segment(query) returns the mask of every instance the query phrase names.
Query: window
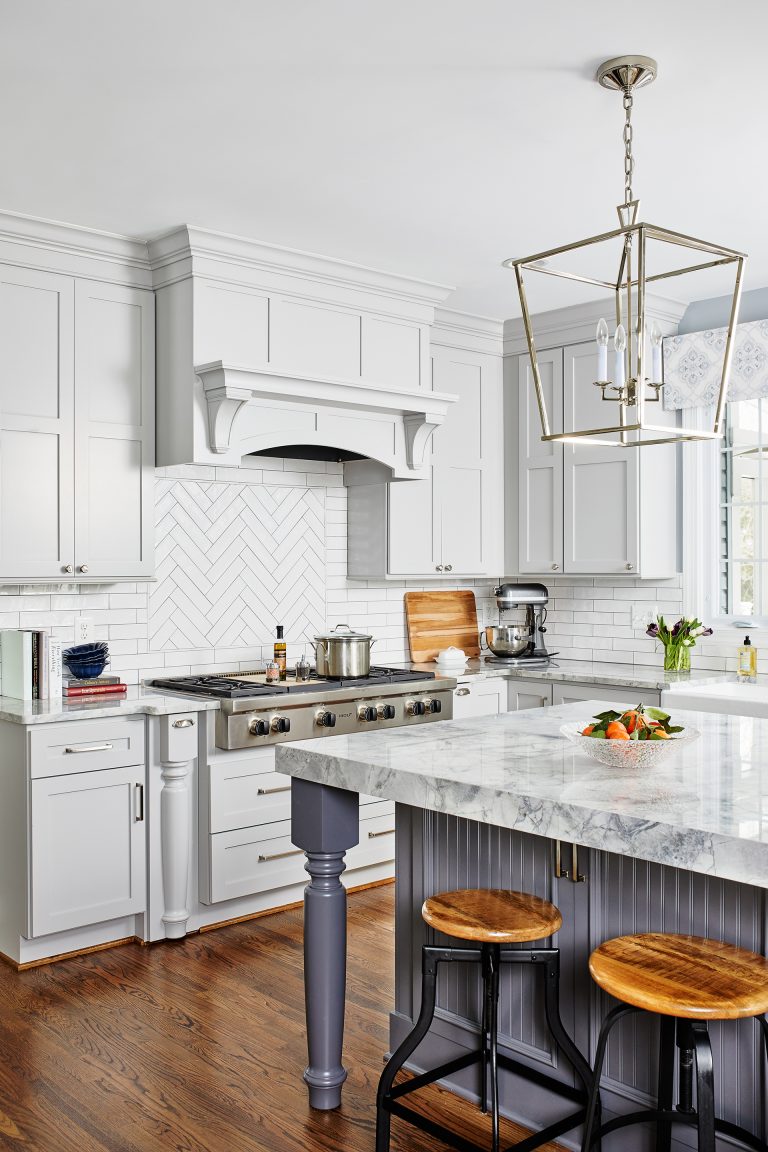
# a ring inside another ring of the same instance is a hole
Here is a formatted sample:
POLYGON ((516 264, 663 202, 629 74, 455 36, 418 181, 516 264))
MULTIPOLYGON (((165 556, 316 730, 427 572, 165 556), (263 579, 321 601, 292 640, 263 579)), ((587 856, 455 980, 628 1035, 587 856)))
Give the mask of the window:
POLYGON ((727 406, 726 428, 720 454, 720 515, 719 614, 723 616, 768 617, 768 399, 758 398, 734 402, 727 406))

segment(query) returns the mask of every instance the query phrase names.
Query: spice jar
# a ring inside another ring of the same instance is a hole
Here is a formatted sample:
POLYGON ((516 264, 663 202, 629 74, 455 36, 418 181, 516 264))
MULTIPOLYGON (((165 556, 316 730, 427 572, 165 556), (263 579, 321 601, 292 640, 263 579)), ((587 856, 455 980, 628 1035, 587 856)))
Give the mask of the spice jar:
POLYGON ((281 669, 279 664, 273 660, 266 664, 266 681, 268 684, 273 683, 279 683, 281 669))

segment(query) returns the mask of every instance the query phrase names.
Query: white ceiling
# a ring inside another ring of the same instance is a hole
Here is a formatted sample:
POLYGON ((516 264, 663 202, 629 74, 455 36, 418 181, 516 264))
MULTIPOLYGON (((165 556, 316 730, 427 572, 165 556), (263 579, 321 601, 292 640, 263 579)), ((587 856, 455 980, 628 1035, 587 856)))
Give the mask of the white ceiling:
MULTIPOLYGON (((749 252, 747 288, 768 286, 768 230, 763 225, 768 158, 764 70, 768 23, 767 0, 638 0, 633 4, 604 0, 200 0, 0 0, 0 208, 145 238, 185 222, 457 286, 448 306, 497 318, 516 314, 514 278, 499 262, 612 228, 623 192, 622 97, 602 90, 592 78, 604 58, 630 51, 659 60, 659 80, 637 94, 635 105, 636 192, 648 221, 749 252)), ((564 304, 551 277, 537 277, 543 284, 534 307, 564 304)), ((710 292, 698 284, 696 295, 718 295, 725 286, 713 280, 710 292)), ((686 296, 682 279, 669 295, 686 296)))

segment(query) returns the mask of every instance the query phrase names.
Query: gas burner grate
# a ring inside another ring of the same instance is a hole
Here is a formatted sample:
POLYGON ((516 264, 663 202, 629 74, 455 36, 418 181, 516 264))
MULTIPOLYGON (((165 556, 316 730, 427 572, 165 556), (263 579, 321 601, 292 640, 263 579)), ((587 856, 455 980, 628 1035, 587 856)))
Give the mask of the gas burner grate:
MULTIPOLYGON (((313 670, 309 681, 288 680, 269 684, 239 677, 235 674, 228 675, 216 674, 154 679, 150 685, 155 688, 212 698, 233 699, 252 697, 256 698, 269 696, 320 693, 342 688, 367 687, 384 684, 402 683, 435 679, 435 672, 413 672, 403 669, 373 666, 367 677, 342 678, 321 678, 313 670)), ((254 676, 253 671, 243 675, 254 676)))

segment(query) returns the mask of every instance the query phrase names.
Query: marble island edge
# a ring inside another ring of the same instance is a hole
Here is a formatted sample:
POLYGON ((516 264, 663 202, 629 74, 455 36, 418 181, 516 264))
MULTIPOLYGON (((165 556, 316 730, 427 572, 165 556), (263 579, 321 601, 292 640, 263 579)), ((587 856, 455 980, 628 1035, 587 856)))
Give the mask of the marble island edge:
POLYGON ((601 765, 573 747, 559 734, 561 724, 578 722, 605 707, 604 701, 586 701, 554 708, 437 723, 414 728, 311 740, 278 746, 276 771, 334 788, 365 793, 407 805, 665 865, 761 887, 768 887, 768 796, 763 795, 763 778, 768 772, 768 721, 707 713, 677 712, 680 723, 700 729, 701 738, 650 770, 618 770, 601 765))

